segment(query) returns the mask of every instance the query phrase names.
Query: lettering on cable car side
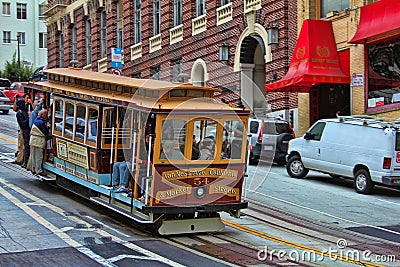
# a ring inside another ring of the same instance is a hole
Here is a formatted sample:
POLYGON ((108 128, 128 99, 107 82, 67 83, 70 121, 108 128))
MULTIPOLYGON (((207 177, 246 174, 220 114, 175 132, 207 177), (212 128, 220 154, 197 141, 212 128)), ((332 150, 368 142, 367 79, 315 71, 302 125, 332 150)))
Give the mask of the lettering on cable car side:
POLYGON ((236 201, 240 199, 239 189, 238 188, 234 188, 221 184, 214 184, 210 186, 209 192, 210 194, 214 194, 218 193, 219 194, 223 194, 231 197, 235 197, 236 201))
POLYGON ((208 168, 204 169, 200 168, 194 168, 192 169, 182 169, 162 172, 162 179, 170 181, 185 178, 203 178, 201 177, 208 178, 213 178, 230 179, 234 180, 238 178, 238 170, 232 170, 216 168, 208 168))
POLYGON ((178 196, 191 194, 191 189, 193 188, 189 187, 179 186, 179 187, 168 190, 162 191, 158 191, 156 194, 156 203, 158 203, 163 200, 174 198, 178 196))
POLYGON ((87 148, 64 140, 61 140, 57 138, 56 141, 57 152, 57 156, 64 160, 68 161, 72 163, 80 166, 86 168, 88 168, 88 161, 87 148))

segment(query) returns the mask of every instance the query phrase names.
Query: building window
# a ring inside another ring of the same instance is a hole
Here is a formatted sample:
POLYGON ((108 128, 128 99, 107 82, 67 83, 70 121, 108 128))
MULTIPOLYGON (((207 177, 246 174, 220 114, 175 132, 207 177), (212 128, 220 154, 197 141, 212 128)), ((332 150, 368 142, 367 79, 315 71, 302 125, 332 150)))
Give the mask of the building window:
POLYGON ((231 0, 221 0, 221 6, 223 6, 227 4, 231 3, 231 0))
POLYGON ((40 32, 39 35, 39 48, 47 48, 47 33, 40 32))
POLYGON ((86 37, 85 35, 86 41, 86 65, 87 65, 91 64, 92 60, 92 47, 91 36, 92 38, 91 31, 91 23, 90 18, 86 20, 86 37))
POLYGON ((132 78, 142 79, 141 78, 141 72, 136 72, 138 73, 134 73, 132 76, 132 78))
POLYGON ((10 7, 10 3, 3 2, 2 5, 2 15, 11 15, 10 7))
POLYGON ((160 34, 160 30, 161 24, 160 26, 161 20, 160 5, 160 1, 158 0, 154 0, 153 3, 153 36, 160 34))
POLYGON ((27 19, 27 5, 25 4, 17 3, 17 19, 27 19))
POLYGON ((339 12, 349 8, 350 4, 350 0, 320 0, 320 6, 321 8, 320 13, 322 18, 327 16, 325 15, 330 12, 335 11, 339 12))
POLYGON ((17 35, 19 35, 19 43, 22 44, 26 44, 26 36, 25 32, 18 32, 17 35))
POLYGON ((78 58, 77 53, 78 55, 77 46, 77 29, 75 25, 72 28, 72 60, 77 61, 78 58))
POLYGON ((59 36, 59 67, 62 68, 63 68, 65 64, 64 63, 64 38, 62 33, 60 33, 59 36))
POLYGON ((141 25, 141 0, 135 0, 134 11, 134 32, 135 44, 137 44, 141 42, 141 30, 142 32, 141 25))
POLYGON ((196 17, 202 16, 202 15, 206 14, 206 9, 205 0, 196 0, 196 17))
POLYGON ((12 43, 11 42, 11 32, 9 31, 3 31, 3 43, 6 44, 12 43))
POLYGON ((117 3, 117 47, 123 49, 123 2, 124 1, 120 0, 117 3))
POLYGON ((104 9, 101 13, 101 58, 104 58, 106 55, 107 44, 106 43, 106 12, 104 9))
POLYGON ((182 0, 174 0, 174 27, 182 24, 182 0))
POLYGON ((397 107, 400 102, 400 38, 387 42, 368 46, 368 104, 367 102, 368 108, 373 108, 396 103, 397 107))
POLYGON ((174 59, 171 63, 172 67, 172 81, 175 82, 179 81, 178 77, 179 75, 182 71, 182 59, 180 58, 175 60, 174 59))
POLYGON ((160 80, 160 66, 154 66, 156 67, 151 67, 150 70, 151 79, 156 80, 160 80))
POLYGON ((46 18, 46 16, 42 14, 47 10, 47 5, 45 4, 39 4, 39 20, 45 20, 46 18))

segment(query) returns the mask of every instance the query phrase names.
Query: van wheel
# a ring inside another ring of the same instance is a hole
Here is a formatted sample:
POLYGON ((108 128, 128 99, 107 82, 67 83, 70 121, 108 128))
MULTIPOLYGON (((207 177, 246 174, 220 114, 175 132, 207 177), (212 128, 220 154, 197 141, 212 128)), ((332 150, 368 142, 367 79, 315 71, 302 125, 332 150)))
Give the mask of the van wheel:
POLYGON ((354 178, 354 187, 356 192, 362 194, 369 194, 372 192, 374 185, 370 177, 370 175, 368 171, 364 169, 361 169, 357 171, 354 178))
POLYGON ((286 168, 287 172, 291 177, 296 178, 302 178, 306 176, 308 174, 309 170, 306 168, 304 166, 302 162, 300 157, 296 155, 289 158, 287 165, 286 163, 286 168))

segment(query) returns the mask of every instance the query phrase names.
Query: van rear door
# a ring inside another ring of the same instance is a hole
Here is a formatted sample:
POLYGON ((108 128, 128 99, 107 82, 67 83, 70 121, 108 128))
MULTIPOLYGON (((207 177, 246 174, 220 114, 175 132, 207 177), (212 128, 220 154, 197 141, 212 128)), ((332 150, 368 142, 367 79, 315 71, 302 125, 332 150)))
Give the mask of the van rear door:
POLYGON ((393 164, 394 168, 396 169, 400 169, 400 132, 398 131, 396 131, 395 136, 396 136, 395 141, 395 158, 393 164))

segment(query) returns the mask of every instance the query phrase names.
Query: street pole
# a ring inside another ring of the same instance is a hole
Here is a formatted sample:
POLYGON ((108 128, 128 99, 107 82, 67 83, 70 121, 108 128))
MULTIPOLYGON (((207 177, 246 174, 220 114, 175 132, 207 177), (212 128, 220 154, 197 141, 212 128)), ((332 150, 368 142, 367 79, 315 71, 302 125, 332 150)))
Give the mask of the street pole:
POLYGON ((18 51, 18 81, 21 82, 21 69, 20 54, 20 33, 17 34, 17 39, 18 45, 17 43, 18 51))

